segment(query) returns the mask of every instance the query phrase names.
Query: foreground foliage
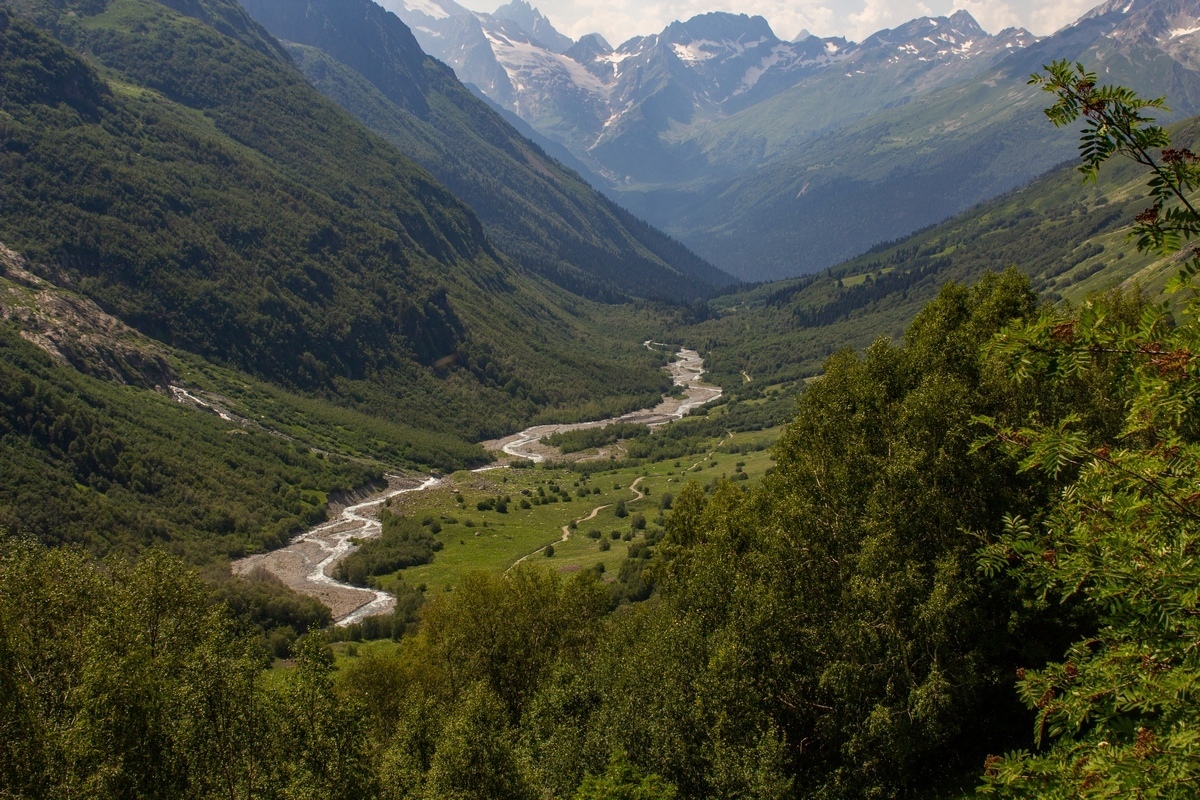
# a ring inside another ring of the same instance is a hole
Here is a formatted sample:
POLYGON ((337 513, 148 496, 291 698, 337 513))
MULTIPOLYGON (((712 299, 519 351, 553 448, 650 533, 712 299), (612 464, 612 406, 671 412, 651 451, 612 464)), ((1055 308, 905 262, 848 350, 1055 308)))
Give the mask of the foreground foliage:
MULTIPOLYGON (((1087 305, 1076 314, 1047 309, 1035 323, 1010 331, 994 347, 1018 380, 1064 380, 1106 373, 1124 414, 1116 440, 1098 440, 1074 414, 1051 426, 1036 417, 1022 427, 994 426, 996 445, 1022 460, 1022 469, 1069 478, 1059 498, 1038 519, 1008 518, 1005 537, 984 551, 982 563, 987 572, 1012 571, 1047 599, 1080 603, 1095 612, 1098 623, 1058 661, 1020 673, 1020 697, 1036 712, 1035 751, 1022 750, 988 760, 986 790, 1007 797, 1192 797, 1200 780, 1200 716, 1197 703, 1200 574, 1195 555, 1200 528, 1197 415, 1200 339, 1200 298, 1193 291, 1176 326, 1164 306, 1146 308, 1133 320, 1112 299, 1087 305)), ((1200 181, 1199 160, 1189 150, 1171 150, 1169 136, 1141 112, 1164 107, 1162 100, 1144 100, 1123 87, 1103 87, 1081 66, 1058 62, 1032 79, 1057 96, 1048 116, 1059 126, 1084 118, 1081 171, 1091 178, 1111 156, 1123 155, 1150 169, 1151 207, 1138 216, 1139 247, 1172 253, 1200 232, 1200 220, 1188 197, 1200 181)), ((1175 287, 1189 290, 1198 264, 1192 252, 1175 287)))
MULTIPOLYGON (((256 615, 316 626, 310 614, 265 585, 222 592, 222 606, 180 562, 153 548, 136 564, 10 540, 0 552, 0 793, 20 797, 490 798, 882 798, 958 796, 973 789, 1008 797, 1191 797, 1200 774, 1197 702, 1200 577, 1195 551, 1200 529, 1200 298, 1184 303, 1177 317, 1131 290, 1095 297, 1080 306, 1039 306, 1027 279, 1011 269, 967 287, 949 284, 917 315, 900 345, 880 339, 863 353, 838 352, 799 400, 795 417, 775 449, 776 469, 758 486, 689 483, 674 496, 651 558, 636 559, 641 584, 658 590, 648 601, 610 613, 610 592, 591 569, 564 576, 523 564, 503 575, 474 573, 421 607, 418 630, 396 643, 346 648, 341 670, 319 633, 284 643, 295 664, 269 672, 256 615)), ((1137 146, 1138 100, 1118 92, 1094 94, 1091 76, 1057 65, 1052 90, 1079 93, 1088 115, 1125 103, 1088 134, 1115 137, 1092 152, 1102 158, 1137 146)), ((1194 234, 1192 217, 1163 209, 1195 184, 1193 158, 1185 152, 1154 172, 1155 212, 1139 220, 1146 244, 1170 250, 1194 234)), ((395 516, 377 545, 362 551, 362 574, 408 559, 430 536, 415 523, 395 516)), ((1196 266, 1186 262, 1177 285, 1187 288, 1196 266)))
MULTIPOLYGON (((5 725, 0 732, 4 790, 31 798, 84 787, 89 796, 481 798, 589 797, 722 798, 947 796, 971 790, 986 761, 988 789, 1019 795, 1116 794, 1151 785, 1180 796, 1194 777, 1195 573, 1189 548, 1196 524, 1192 359, 1200 335, 1191 317, 1172 329, 1165 311, 1128 294, 1102 298, 1080 309, 1038 309, 1026 281, 1011 271, 969 288, 948 286, 914 323, 903 345, 879 342, 863 355, 839 354, 805 395, 776 452, 776 470, 758 486, 690 483, 672 499, 665 537, 639 566, 655 597, 610 614, 610 592, 591 569, 566 577, 525 565, 505 575, 475 574, 425 602, 416 632, 395 643, 360 644, 337 671, 320 635, 286 643, 297 666, 271 672, 253 628, 235 625, 179 564, 153 550, 135 566, 16 543, 0 564, 0 651, 5 725), (1016 668, 1025 668, 1018 695, 1011 685, 1016 668), (1036 710, 1033 731, 1021 699, 1036 710)), ((229 597, 233 612, 268 603, 269 587, 229 597)), ((397 541, 422 539, 421 525, 399 520, 397 541)))

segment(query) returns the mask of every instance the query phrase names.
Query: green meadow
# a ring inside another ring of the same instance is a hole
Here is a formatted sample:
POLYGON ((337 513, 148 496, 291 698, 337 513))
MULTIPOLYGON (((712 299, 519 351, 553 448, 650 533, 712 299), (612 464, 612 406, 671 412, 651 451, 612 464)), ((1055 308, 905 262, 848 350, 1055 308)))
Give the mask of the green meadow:
POLYGON ((519 462, 511 468, 495 468, 480 472, 460 471, 447 476, 439 487, 424 492, 402 495, 391 501, 391 510, 422 522, 444 545, 431 562, 374 579, 379 587, 394 591, 402 582, 413 588, 424 585, 428 593, 450 590, 462 574, 474 570, 505 571, 522 559, 536 560, 564 572, 603 567, 606 580, 611 580, 631 549, 661 527, 664 508, 688 480, 707 484, 720 479, 758 481, 772 464, 770 449, 734 453, 741 446, 775 441, 782 429, 776 428, 712 438, 704 452, 682 458, 596 470, 594 461, 572 466, 519 462))

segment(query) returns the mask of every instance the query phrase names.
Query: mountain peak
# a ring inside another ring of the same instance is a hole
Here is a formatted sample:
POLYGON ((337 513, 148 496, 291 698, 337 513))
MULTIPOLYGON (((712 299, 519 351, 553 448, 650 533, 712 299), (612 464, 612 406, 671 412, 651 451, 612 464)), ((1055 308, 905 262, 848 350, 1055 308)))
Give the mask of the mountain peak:
POLYGON ((964 9, 957 9, 948 19, 949 24, 956 29, 965 33, 970 33, 980 35, 987 35, 984 30, 969 12, 964 9))
POLYGON ((491 15, 495 18, 515 23, 549 50, 556 53, 562 53, 574 45, 574 41, 557 31, 546 17, 526 0, 511 0, 506 4, 501 6, 491 15))
POLYGON ((613 49, 610 43, 599 33, 593 32, 583 36, 578 40, 578 44, 587 46, 599 50, 611 52, 613 49))
POLYGON ((710 12, 694 16, 683 22, 672 22, 663 32, 663 36, 667 41, 683 43, 699 40, 720 41, 744 41, 751 38, 777 40, 766 19, 757 15, 735 14, 727 12, 710 12))

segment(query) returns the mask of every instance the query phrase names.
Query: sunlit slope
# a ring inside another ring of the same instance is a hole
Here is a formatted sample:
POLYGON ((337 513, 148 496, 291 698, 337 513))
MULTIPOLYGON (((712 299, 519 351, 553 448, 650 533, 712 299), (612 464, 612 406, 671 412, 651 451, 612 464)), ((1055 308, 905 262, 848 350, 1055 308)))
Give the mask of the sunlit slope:
POLYGON ((471 440, 512 428, 544 410, 592 405, 635 408, 655 396, 664 383, 651 355, 589 323, 587 303, 519 269, 488 240, 476 216, 435 179, 311 87, 272 38, 231 2, 203 0, 188 17, 152 0, 118 0, 60 7, 25 1, 18 5, 61 41, 10 14, 4 14, 0 85, 5 141, 0 189, 0 239, 60 273, 59 277, 135 328, 171 345, 245 370, 289 388, 471 440), (95 72, 65 41, 101 68, 95 72))
MULTIPOLYGON (((1088 293, 1135 282, 1154 296, 1178 269, 1177 260, 1139 252, 1128 237, 1135 215, 1146 207, 1146 172, 1131 162, 1118 161, 1106 166, 1097 183, 1085 183, 1072 163, 1057 168, 1022 189, 980 205, 948 221, 878 248, 814 276, 760 285, 748 291, 723 296, 712 303, 720 317, 680 330, 679 336, 704 345, 717 377, 735 391, 743 383, 742 372, 764 381, 792 380, 815 374, 823 358, 843 346, 865 347, 878 336, 898 337, 915 314, 947 281, 974 282, 984 273, 1014 267, 1028 275, 1044 300, 1082 300, 1088 293)), ((1193 148, 1200 139, 1200 120, 1193 118, 1170 127, 1174 144, 1193 148)))

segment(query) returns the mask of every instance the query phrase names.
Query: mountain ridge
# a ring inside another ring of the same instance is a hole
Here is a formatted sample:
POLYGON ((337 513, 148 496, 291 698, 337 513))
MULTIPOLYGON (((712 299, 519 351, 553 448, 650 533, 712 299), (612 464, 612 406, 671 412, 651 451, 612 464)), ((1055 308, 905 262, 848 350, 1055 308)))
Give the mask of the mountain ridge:
POLYGON ((424 55, 405 23, 369 0, 245 0, 244 6, 275 35, 290 42, 315 47, 360 75, 407 116, 379 111, 379 102, 351 80, 332 76, 333 68, 293 49, 292 55, 313 84, 434 174, 473 209, 502 250, 527 267, 577 293, 612 301, 631 296, 695 299, 732 280, 591 189, 582 178, 551 159, 473 95, 444 65, 424 55), (376 109, 369 120, 360 115, 369 107, 376 109))

